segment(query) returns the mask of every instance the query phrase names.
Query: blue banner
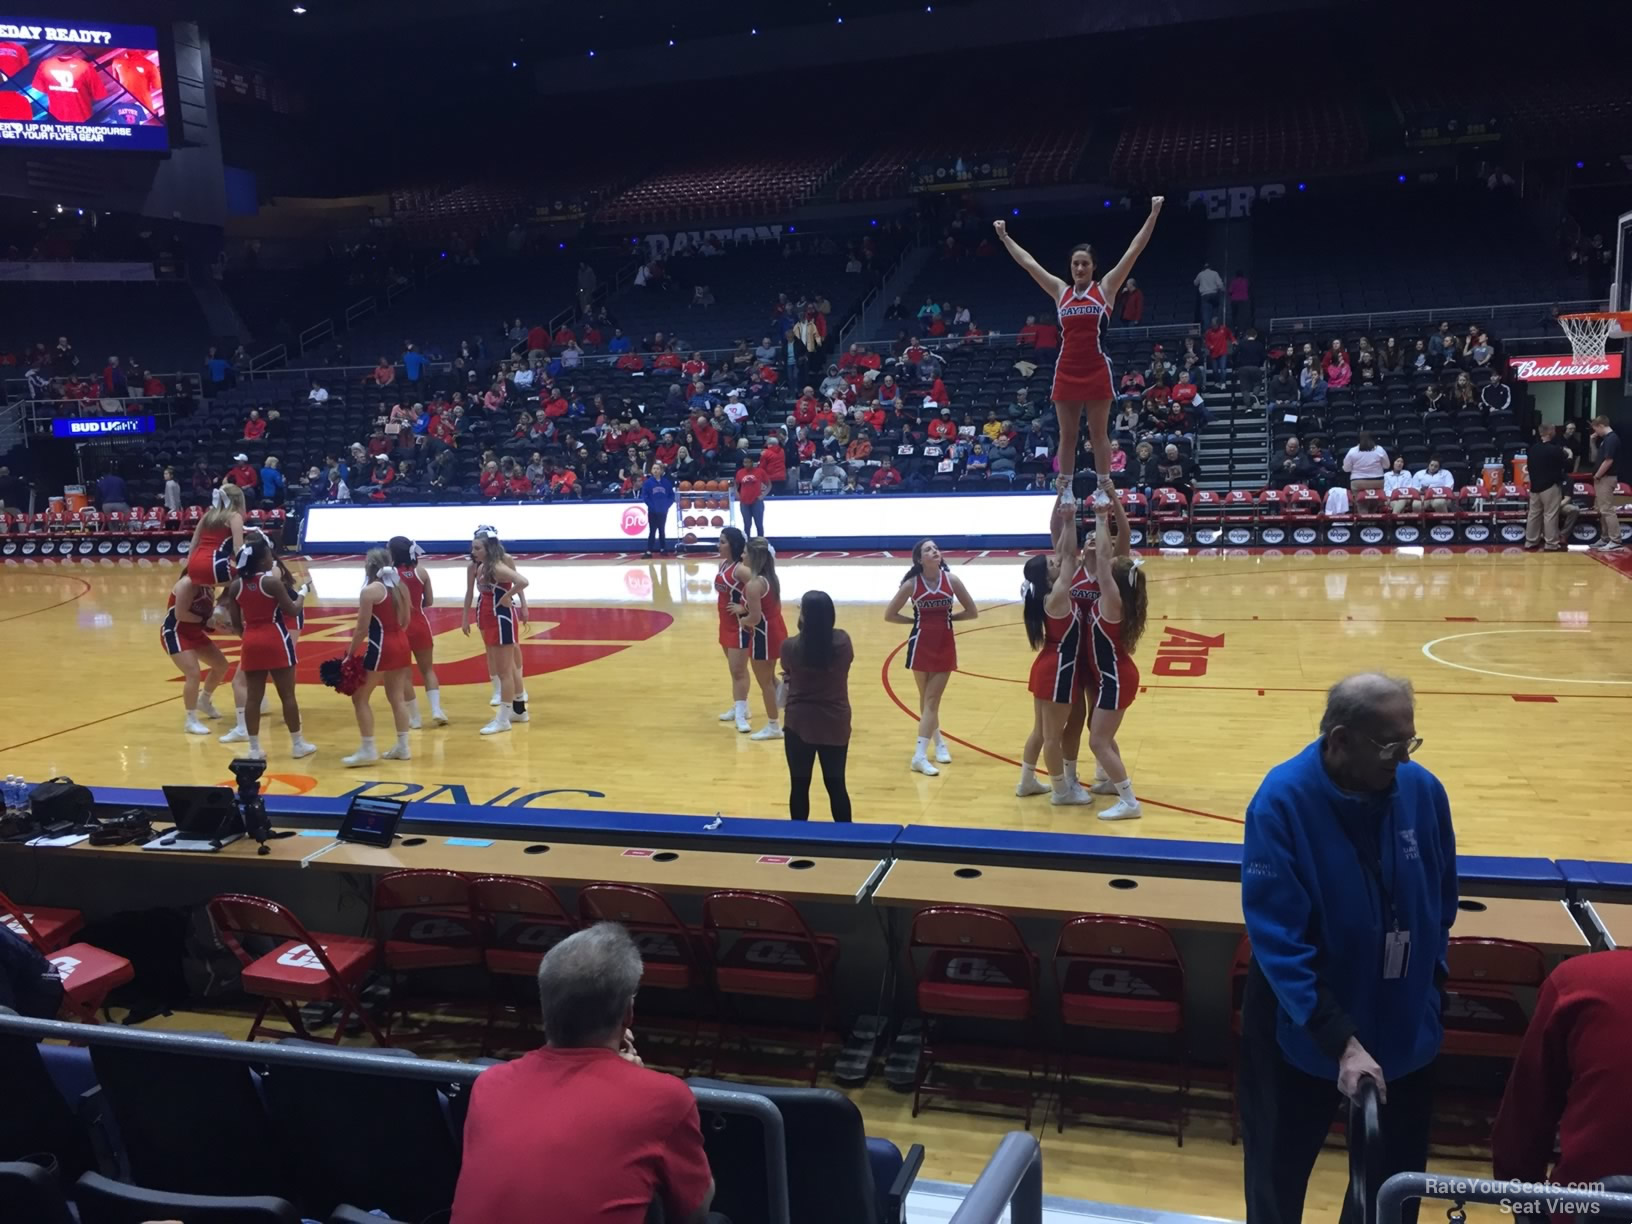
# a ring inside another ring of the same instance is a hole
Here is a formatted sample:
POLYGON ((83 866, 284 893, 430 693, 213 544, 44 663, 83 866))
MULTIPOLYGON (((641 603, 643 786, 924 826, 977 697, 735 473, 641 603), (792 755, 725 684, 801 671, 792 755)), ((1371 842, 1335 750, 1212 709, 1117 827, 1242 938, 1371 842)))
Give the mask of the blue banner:
POLYGON ((60 438, 90 438, 123 435, 152 434, 157 429, 154 416, 125 416, 105 418, 57 418, 53 420, 53 436, 60 438))

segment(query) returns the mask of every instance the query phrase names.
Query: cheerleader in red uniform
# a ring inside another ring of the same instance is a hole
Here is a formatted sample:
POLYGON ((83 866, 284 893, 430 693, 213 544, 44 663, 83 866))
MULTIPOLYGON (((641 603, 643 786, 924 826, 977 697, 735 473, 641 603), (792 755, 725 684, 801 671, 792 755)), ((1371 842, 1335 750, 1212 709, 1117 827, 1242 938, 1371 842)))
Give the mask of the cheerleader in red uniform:
POLYGON ((1072 489, 1080 423, 1086 412, 1099 486, 1095 504, 1106 504, 1112 494, 1109 419, 1114 394, 1109 363, 1100 342, 1101 327, 1111 314, 1119 291, 1151 237, 1164 197, 1153 197, 1149 215, 1120 260, 1102 279, 1096 281, 1097 262, 1092 245, 1080 244, 1071 251, 1069 284, 1045 270, 1035 258, 1008 236, 1004 220, 994 221, 994 229, 1008 253, 1055 302, 1062 332, 1052 392, 1059 428, 1059 486, 1069 505, 1074 501, 1072 489))
POLYGON ((741 530, 732 525, 721 530, 718 545, 719 565, 714 579, 719 622, 718 640, 728 664, 732 689, 732 708, 719 715, 719 722, 734 722, 737 732, 746 733, 750 731, 748 694, 750 682, 748 654, 742 647, 740 622, 731 609, 746 605, 744 585, 748 577, 744 563, 746 537, 741 530))
MULTIPOLYGON (((1094 687, 1090 680, 1094 669, 1091 626, 1101 590, 1096 561, 1098 549, 1108 543, 1114 559, 1129 557, 1129 525, 1125 509, 1119 498, 1113 498, 1110 505, 1112 532, 1108 542, 1098 535, 1089 538, 1073 578, 1071 597, 1078 610, 1083 627, 1079 671, 1082 683, 1063 733, 1064 768, 1067 779, 1074 790, 1080 788, 1078 768, 1082 737, 1088 721, 1090 697, 1094 687)), ((1087 788, 1091 794, 1106 795, 1116 794, 1114 786, 1096 761, 1092 784, 1087 788)))
POLYGON ((1035 777, 1039 755, 1045 760, 1052 783, 1053 805, 1090 804, 1093 798, 1068 778, 1064 767, 1063 732, 1072 710, 1083 694, 1079 644, 1084 632, 1084 621, 1073 593, 1078 564, 1075 510, 1062 500, 1055 504, 1052 525, 1054 552, 1030 557, 1024 565, 1022 591, 1023 614, 1028 640, 1037 654, 1027 683, 1034 700, 1034 723, 1022 752, 1021 778, 1015 793, 1022 797, 1050 790, 1035 777))
MULTIPOLYGON (((1091 707, 1088 725, 1090 748, 1119 798, 1116 804, 1097 813, 1100 820, 1116 821, 1139 818, 1141 812, 1115 736, 1139 689, 1140 675, 1132 657, 1145 626, 1147 611, 1147 590, 1145 576, 1131 557, 1114 556, 1111 549, 1095 548, 1095 561, 1100 593, 1090 630, 1093 667, 1088 690, 1091 707)), ((1096 535, 1102 539, 1108 534, 1107 509, 1096 506, 1096 535)))
POLYGON ((205 624, 215 609, 210 590, 199 586, 183 573, 174 585, 168 599, 166 615, 161 630, 161 642, 170 658, 184 677, 185 732, 202 736, 211 730, 198 717, 215 718, 220 716, 210 698, 229 668, 228 660, 206 634, 205 624), (209 668, 201 690, 201 663, 209 668))
POLYGON ((317 748, 303 737, 295 683, 297 656, 296 626, 302 612, 304 592, 291 589, 276 566, 270 543, 259 534, 251 536, 236 558, 237 578, 229 585, 225 605, 233 627, 241 637, 239 668, 246 678, 246 700, 245 707, 247 756, 253 759, 266 759, 259 740, 262 701, 269 677, 279 695, 285 722, 291 737, 291 756, 297 759, 313 754, 317 748))
POLYGON ((528 722, 520 644, 526 621, 525 591, 530 583, 516 569, 495 530, 485 525, 477 528, 467 573, 467 586, 461 631, 468 636, 473 605, 486 650, 488 669, 501 683, 501 701, 492 720, 479 730, 484 735, 510 732, 513 722, 528 722))
POLYGON ((406 630, 412 611, 408 590, 399 579, 387 549, 375 547, 365 555, 365 584, 358 598, 359 611, 348 653, 362 656, 366 679, 351 696, 360 735, 359 750, 341 759, 343 766, 356 767, 386 760, 410 760, 408 695, 411 657, 406 630), (374 717, 370 703, 372 692, 383 685, 391 708, 397 737, 395 745, 382 754, 376 749, 374 717))
MULTIPOLYGON (((406 631, 410 650, 423 678, 433 723, 440 726, 449 722, 442 708, 439 683, 434 668, 434 637, 425 609, 432 605, 433 593, 430 574, 421 563, 423 553, 417 544, 402 535, 389 540, 389 550, 400 581, 408 592, 411 611, 406 631)), ((420 729, 421 721, 417 698, 413 691, 411 674, 408 698, 410 714, 410 729, 420 729)))
MULTIPOLYGON (((235 726, 219 738, 219 743, 228 744, 248 741, 248 734, 245 710, 248 688, 247 675, 241 667, 234 674, 231 685, 235 709, 235 726)), ((270 539, 264 531, 258 528, 247 528, 244 533, 245 543, 259 540, 272 554, 272 566, 289 591, 295 592, 298 585, 283 562, 278 557, 270 539)), ((297 639, 303 627, 304 607, 289 626, 291 634, 297 639)), ((270 700, 263 696, 259 709, 262 716, 270 712, 270 700)), ((235 564, 229 560, 226 567, 235 570, 235 564)), ((218 554, 228 546, 223 545, 218 554)))
POLYGON ((940 733, 940 702, 958 660, 952 622, 977 619, 978 611, 965 586, 949 570, 934 540, 922 540, 913 548, 913 563, 884 612, 886 622, 912 625, 905 652, 905 666, 912 672, 920 697, 920 714, 915 751, 908 767, 927 776, 937 776, 939 771, 927 758, 932 742, 937 763, 950 763, 952 757, 940 733), (910 619, 900 611, 910 599, 914 611, 910 619), (953 611, 954 601, 960 609, 953 611))
POLYGON ((217 587, 225 585, 233 576, 233 560, 244 546, 246 505, 243 490, 231 483, 224 483, 212 494, 212 507, 201 518, 194 532, 186 563, 186 573, 198 587, 217 587))
POLYGON ((738 650, 745 658, 760 688, 768 719, 766 726, 750 735, 750 740, 782 740, 776 673, 781 647, 788 634, 780 608, 780 585, 775 568, 774 553, 767 539, 757 537, 747 541, 741 568, 744 572, 740 601, 727 606, 738 623, 738 650))

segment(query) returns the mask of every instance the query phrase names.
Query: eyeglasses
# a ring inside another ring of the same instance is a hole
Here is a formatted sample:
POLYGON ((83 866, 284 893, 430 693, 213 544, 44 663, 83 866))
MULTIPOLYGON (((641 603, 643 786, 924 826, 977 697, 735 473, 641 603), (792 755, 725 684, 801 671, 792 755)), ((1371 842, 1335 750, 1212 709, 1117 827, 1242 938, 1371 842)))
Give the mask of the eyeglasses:
POLYGON ((1370 736, 1366 736, 1369 742, 1373 743, 1378 750, 1380 759, 1387 760, 1398 758, 1402 750, 1407 757, 1414 755, 1424 742, 1422 737, 1414 736, 1404 740, 1386 743, 1377 740, 1370 736))

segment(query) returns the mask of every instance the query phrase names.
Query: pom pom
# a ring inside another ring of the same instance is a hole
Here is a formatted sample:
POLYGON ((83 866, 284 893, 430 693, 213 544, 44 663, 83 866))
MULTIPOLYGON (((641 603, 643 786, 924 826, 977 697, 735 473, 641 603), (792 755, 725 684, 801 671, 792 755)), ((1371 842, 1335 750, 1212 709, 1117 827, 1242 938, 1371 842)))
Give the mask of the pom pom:
POLYGON ((363 683, 366 673, 360 657, 347 655, 326 660, 320 666, 319 671, 322 682, 344 696, 349 696, 357 691, 363 683))

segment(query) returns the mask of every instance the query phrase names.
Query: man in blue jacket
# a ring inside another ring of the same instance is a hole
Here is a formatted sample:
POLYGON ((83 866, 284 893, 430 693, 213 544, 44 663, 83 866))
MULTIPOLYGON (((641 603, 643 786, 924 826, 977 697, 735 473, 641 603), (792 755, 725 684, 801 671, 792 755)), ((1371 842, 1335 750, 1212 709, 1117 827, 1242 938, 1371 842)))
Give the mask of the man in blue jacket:
MULTIPOLYGON (((1423 741, 1416 734, 1413 691, 1408 681, 1366 673, 1343 679, 1330 689, 1318 740, 1269 772, 1247 809, 1241 895, 1253 955, 1243 1002, 1239 1100, 1243 1139, 1247 1224, 1299 1224, 1308 1178, 1329 1130, 1340 1095, 1353 1097, 1363 1076, 1375 1079, 1382 1105, 1385 1175, 1425 1169, 1435 1062, 1442 1038, 1441 995, 1447 945, 1458 902, 1454 836, 1446 791, 1432 773, 1409 759, 1423 741)), ((1343 1224, 1359 1224, 1352 1201, 1343 1207, 1343 1224)))
POLYGON ((654 549, 659 552, 672 552, 666 534, 666 519, 676 500, 674 481, 666 475, 662 462, 654 462, 642 483, 640 495, 646 507, 648 523, 648 540, 644 557, 649 558, 653 556, 654 549))

